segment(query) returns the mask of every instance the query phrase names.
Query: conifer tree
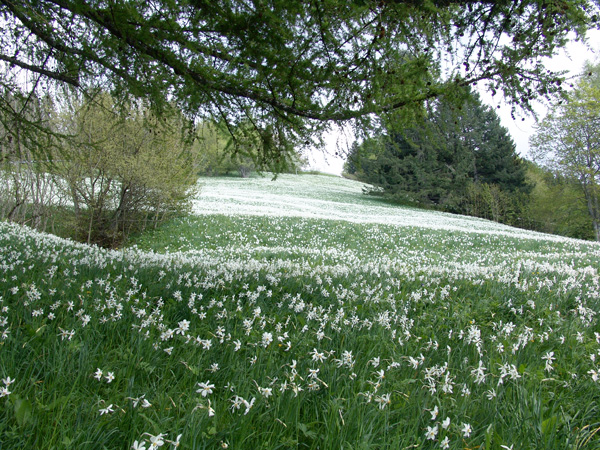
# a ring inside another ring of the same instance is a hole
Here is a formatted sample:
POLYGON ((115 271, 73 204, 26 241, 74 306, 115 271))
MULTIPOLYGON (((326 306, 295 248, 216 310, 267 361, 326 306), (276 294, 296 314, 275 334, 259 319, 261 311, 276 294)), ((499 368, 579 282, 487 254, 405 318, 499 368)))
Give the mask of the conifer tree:
MULTIPOLYGON (((40 89, 53 90, 66 85, 87 91, 99 85, 116 97, 130 95, 147 98, 157 111, 164 105, 174 101, 188 116, 217 118, 233 125, 250 121, 262 139, 260 161, 282 163, 281 155, 292 147, 283 142, 310 145, 331 122, 350 122, 363 128, 379 117, 392 114, 406 115, 427 100, 454 93, 459 88, 483 81, 491 91, 502 91, 513 104, 528 109, 533 98, 560 90, 562 76, 545 70, 541 59, 553 55, 573 33, 580 38, 590 27, 598 27, 598 3, 591 0, 525 0, 513 1, 431 0, 250 0, 108 0, 0 0, 2 31, 0 35, 0 92, 22 90, 27 94, 40 89)), ((6 98, 0 98, 0 108, 6 107, 6 98)))
POLYGON ((528 188, 525 178, 525 166, 515 152, 515 146, 506 129, 500 125, 499 119, 493 110, 482 104, 478 95, 471 92, 466 100, 459 104, 441 100, 433 103, 423 119, 409 127, 391 131, 362 143, 350 156, 347 168, 357 167, 356 173, 360 179, 373 184, 400 201, 428 205, 435 205, 454 212, 471 212, 482 215, 471 209, 469 197, 483 186, 493 186, 505 193, 526 192, 528 188))

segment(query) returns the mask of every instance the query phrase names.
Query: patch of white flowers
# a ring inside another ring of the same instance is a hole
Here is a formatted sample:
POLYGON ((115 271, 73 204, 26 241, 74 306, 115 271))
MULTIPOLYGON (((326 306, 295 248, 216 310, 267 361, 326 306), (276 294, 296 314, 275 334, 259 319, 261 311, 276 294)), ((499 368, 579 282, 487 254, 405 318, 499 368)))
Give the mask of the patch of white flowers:
MULTIPOLYGON (((276 180, 206 179, 195 210, 209 221, 223 213, 238 217, 242 225, 246 214, 271 216, 272 233, 256 228, 232 234, 229 247, 204 247, 162 254, 131 249, 110 251, 78 244, 10 224, 0 222, 0 331, 0 345, 19 345, 12 330, 25 320, 31 330, 50 328, 56 345, 77 346, 94 327, 123 323, 133 336, 151 345, 158 361, 175 363, 189 378, 189 389, 160 410, 162 414, 189 398, 192 413, 212 418, 227 414, 237 421, 253 414, 270 414, 275 403, 298 404, 308 398, 335 398, 341 423, 356 401, 371 414, 394 414, 417 396, 423 405, 420 440, 444 448, 458 446, 483 433, 487 426, 455 404, 503 401, 504 395, 541 373, 570 386, 582 382, 596 386, 599 380, 600 334, 595 333, 600 292, 599 245, 523 231, 477 219, 375 204, 362 197, 360 184, 331 177, 308 178, 282 175, 276 180), (358 240, 367 241, 380 251, 365 253, 343 241, 327 241, 332 229, 305 218, 339 219, 362 226, 358 240), (585 348, 586 359, 579 362, 577 379, 564 366, 570 346, 585 348), (469 317, 478 302, 494 302, 485 320, 469 317), (311 245, 291 244, 295 236, 317 226, 311 245), (43 276, 21 281, 43 265, 43 276), (285 217, 300 217, 290 232, 285 217), (13 312, 15 303, 29 312, 22 317, 13 312), (177 305, 177 316, 166 315, 169 305, 177 305), (524 251, 517 246, 524 237, 530 245, 524 251), (65 288, 77 295, 62 296, 65 288), (232 363, 242 374, 230 372, 232 363), (95 274, 84 280, 79 273, 95 274), (143 281, 146 271, 155 275, 143 281), (545 295, 557 299, 544 303, 545 295), (341 384, 344 394, 334 391, 341 384)), ((160 395, 127 387, 117 367, 98 361, 87 377, 98 389, 115 395, 107 400, 97 399, 98 414, 105 420, 139 407, 153 411, 160 395)), ((182 434, 169 441, 167 433, 143 434, 130 447, 137 450, 180 445, 182 434)), ((12 395, 14 379, 7 376, 0 387, 0 398, 12 395)))

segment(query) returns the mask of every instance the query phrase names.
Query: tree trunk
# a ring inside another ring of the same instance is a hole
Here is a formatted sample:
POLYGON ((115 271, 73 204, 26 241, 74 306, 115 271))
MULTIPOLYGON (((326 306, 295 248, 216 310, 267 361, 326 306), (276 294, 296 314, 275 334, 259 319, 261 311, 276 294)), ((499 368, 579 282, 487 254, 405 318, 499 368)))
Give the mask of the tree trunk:
POLYGON ((594 183, 589 183, 584 181, 583 185, 588 211, 591 218, 595 236, 596 240, 600 242, 600 209, 597 192, 598 188, 594 183))

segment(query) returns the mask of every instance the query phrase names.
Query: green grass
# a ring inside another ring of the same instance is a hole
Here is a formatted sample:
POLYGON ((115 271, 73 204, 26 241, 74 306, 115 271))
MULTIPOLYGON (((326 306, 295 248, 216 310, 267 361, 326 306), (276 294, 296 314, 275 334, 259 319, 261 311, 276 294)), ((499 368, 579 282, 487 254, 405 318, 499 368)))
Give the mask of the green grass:
MULTIPOLYGON (((600 385, 595 379, 600 351, 598 244, 519 233, 473 232, 467 218, 463 230, 286 216, 209 215, 176 219, 157 230, 137 237, 133 248, 111 251, 77 244, 0 222, 0 385, 11 393, 0 396, 0 440, 2 448, 129 449, 136 440, 149 448, 151 436, 161 435, 166 449, 180 436, 180 448, 199 449, 318 449, 371 449, 440 448, 463 449, 600 449, 600 385), (212 392, 203 398, 200 383, 213 384, 212 392)), ((335 198, 330 190, 320 198, 335 198)))

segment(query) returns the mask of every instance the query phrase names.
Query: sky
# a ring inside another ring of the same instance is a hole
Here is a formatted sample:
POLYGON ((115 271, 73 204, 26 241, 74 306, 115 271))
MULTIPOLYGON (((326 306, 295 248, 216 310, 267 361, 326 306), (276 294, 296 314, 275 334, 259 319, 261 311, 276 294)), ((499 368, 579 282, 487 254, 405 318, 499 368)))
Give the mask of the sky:
MULTIPOLYGON (((588 43, 571 42, 553 58, 546 63, 546 67, 554 71, 565 70, 569 72, 567 77, 579 75, 586 61, 595 62, 600 62, 600 30, 591 30, 588 34, 588 43)), ((511 116, 511 108, 506 104, 493 99, 491 95, 484 91, 479 91, 483 102, 495 108, 499 105, 500 109, 496 109, 503 126, 507 128, 516 146, 517 153, 523 157, 528 158, 529 142, 529 137, 535 133, 536 118, 529 116, 517 114, 515 121, 511 116)), ((343 169, 344 158, 334 154, 340 149, 348 148, 353 142, 353 137, 338 129, 334 129, 325 136, 326 147, 324 152, 320 150, 313 150, 309 156, 310 169, 340 175, 343 169)), ((547 111, 547 107, 542 102, 535 102, 534 106, 539 120, 543 119, 547 111)))

